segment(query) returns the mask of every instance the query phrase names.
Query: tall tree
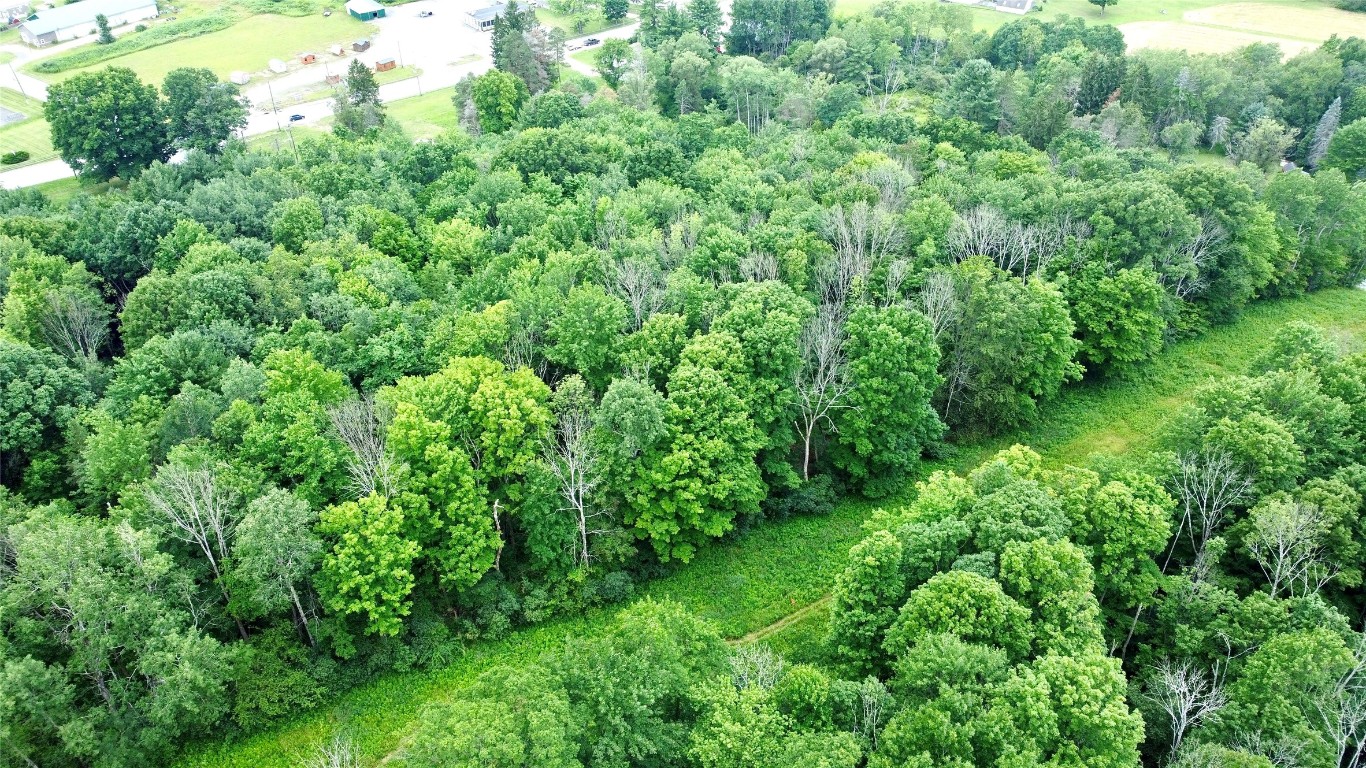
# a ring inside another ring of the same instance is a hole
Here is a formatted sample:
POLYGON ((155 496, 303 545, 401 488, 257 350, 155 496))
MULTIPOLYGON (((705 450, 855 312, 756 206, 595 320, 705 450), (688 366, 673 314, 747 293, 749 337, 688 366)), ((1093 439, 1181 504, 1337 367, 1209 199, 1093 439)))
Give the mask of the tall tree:
POLYGON ((44 114, 51 128, 53 146, 57 148, 63 159, 81 175, 101 180, 132 177, 151 164, 170 157, 171 139, 165 120, 164 107, 154 86, 143 84, 132 70, 120 67, 110 67, 100 71, 80 74, 49 88, 44 114))
POLYGON ((161 88, 165 96, 171 138, 179 147, 210 152, 218 152, 226 140, 247 125, 248 106, 236 84, 219 81, 210 69, 186 67, 173 70, 166 75, 161 88))
POLYGON ((335 129, 345 135, 363 134, 378 127, 384 123, 386 117, 379 96, 379 87, 372 71, 358 59, 353 59, 347 70, 344 94, 334 102, 335 129))
POLYGON ((719 44, 721 40, 721 28, 723 21, 722 13, 717 0, 689 0, 687 8, 687 16, 693 28, 714 46, 719 44))

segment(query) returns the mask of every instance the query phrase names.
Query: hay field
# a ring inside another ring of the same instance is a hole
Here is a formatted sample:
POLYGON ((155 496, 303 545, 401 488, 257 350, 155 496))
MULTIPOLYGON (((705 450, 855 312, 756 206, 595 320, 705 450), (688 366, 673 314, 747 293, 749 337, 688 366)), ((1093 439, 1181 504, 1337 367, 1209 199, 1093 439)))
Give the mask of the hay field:
POLYGON ((1287 58, 1317 47, 1317 42, 1256 34, 1251 32, 1205 26, 1180 22, 1151 21, 1125 24, 1119 27, 1124 36, 1130 50, 1153 48, 1187 51, 1193 53, 1225 53, 1256 43, 1277 43, 1287 58))
POLYGON ((1320 42, 1332 35, 1366 37, 1366 14, 1348 12, 1336 8, 1308 6, 1294 7, 1253 2, 1242 2, 1215 6, 1186 12, 1182 18, 1187 23, 1227 28, 1265 35, 1275 38, 1291 38, 1320 42))

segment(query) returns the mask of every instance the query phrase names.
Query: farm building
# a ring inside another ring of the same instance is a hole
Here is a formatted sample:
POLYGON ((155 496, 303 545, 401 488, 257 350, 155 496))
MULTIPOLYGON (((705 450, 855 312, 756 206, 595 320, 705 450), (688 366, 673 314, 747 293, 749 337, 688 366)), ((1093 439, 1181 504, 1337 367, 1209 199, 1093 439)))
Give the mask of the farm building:
POLYGON ((83 1, 38 12, 34 17, 19 26, 21 39, 29 45, 39 47, 96 33, 95 17, 102 14, 107 17, 111 28, 156 17, 158 10, 154 0, 83 0, 83 1))
POLYGON ((380 72, 389 71, 395 69, 396 63, 393 58, 385 58, 377 62, 375 66, 375 71, 380 72))
POLYGON ((306 65, 315 63, 317 59, 316 54, 312 53, 305 53, 300 56, 301 63, 306 65))
POLYGON ((349 0, 345 5, 347 12, 353 17, 362 21, 369 21, 386 16, 386 9, 374 0, 349 0))
POLYGON ((352 50, 356 52, 364 52, 368 50, 371 44, 368 39, 363 39, 352 42, 352 50))
POLYGON ((478 31, 488 31, 492 29, 496 19, 502 16, 506 12, 507 4, 499 2, 489 6, 472 10, 465 14, 465 25, 478 31))

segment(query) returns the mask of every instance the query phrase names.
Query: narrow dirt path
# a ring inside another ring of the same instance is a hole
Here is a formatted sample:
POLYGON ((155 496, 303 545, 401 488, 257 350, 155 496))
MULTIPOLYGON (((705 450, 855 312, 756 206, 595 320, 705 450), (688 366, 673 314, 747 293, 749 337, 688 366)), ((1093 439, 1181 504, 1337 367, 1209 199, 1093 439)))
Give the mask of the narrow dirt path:
POLYGON ((781 631, 788 626, 804 619, 817 611, 828 607, 833 597, 830 593, 769 625, 755 630, 739 638, 727 640, 728 644, 732 646, 745 645, 765 639, 781 631))

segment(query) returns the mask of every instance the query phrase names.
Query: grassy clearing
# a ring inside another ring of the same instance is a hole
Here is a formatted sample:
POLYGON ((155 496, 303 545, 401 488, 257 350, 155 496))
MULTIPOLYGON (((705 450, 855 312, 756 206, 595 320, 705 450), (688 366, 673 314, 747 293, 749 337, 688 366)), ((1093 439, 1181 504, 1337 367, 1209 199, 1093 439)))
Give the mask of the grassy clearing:
MULTIPOLYGON (((1219 0, 1162 0, 1158 2, 1130 0, 1102 10, 1085 0, 1035 0, 1041 10, 1028 16, 1048 20, 1063 15, 1083 18, 1089 24, 1127 25, 1142 22, 1163 22, 1175 25, 1181 22, 1242 31, 1267 38, 1294 38, 1313 42, 1322 41, 1335 31, 1344 37, 1351 33, 1348 25, 1365 23, 1360 15, 1338 10, 1324 0, 1260 0, 1254 3, 1226 3, 1219 0)), ((971 7, 977 29, 991 32, 1008 22, 1021 17, 985 8, 971 7)), ((879 0, 835 0, 836 15, 850 15, 870 10, 879 0)), ((1181 34, 1194 41, 1192 50, 1209 48, 1216 43, 1198 39, 1188 30, 1173 25, 1169 30, 1171 34, 1181 34)), ((1141 41, 1130 40, 1130 48, 1143 47, 1142 43, 1161 42, 1159 34, 1165 27, 1154 31, 1139 26, 1145 37, 1141 41)), ((1213 34, 1218 30, 1205 28, 1204 34, 1213 34)), ((1266 38, 1267 43, 1281 41, 1266 38)))
POLYGON ((587 22, 581 29, 576 27, 573 17, 556 13, 548 8, 539 8, 534 11, 540 23, 550 27, 558 28, 569 38, 592 34, 627 25, 635 21, 635 17, 630 15, 619 21, 609 21, 599 10, 587 16, 587 22))
POLYGON ((110 66, 123 66, 133 69, 144 81, 159 84, 168 72, 179 67, 191 66, 208 68, 224 79, 234 71, 257 72, 265 70, 269 59, 295 60, 299 53, 323 51, 331 45, 367 36, 372 27, 343 13, 334 13, 329 18, 318 14, 299 17, 264 14, 250 17, 219 31, 188 39, 179 40, 103 61, 97 66, 88 66, 53 74, 33 73, 51 82, 59 82, 79 73, 110 66))
POLYGON ((31 153, 28 161, 12 165, 0 165, 0 172, 11 170, 55 159, 59 156, 52 145, 49 125, 43 117, 43 103, 6 88, 0 88, 0 106, 25 114, 25 120, 0 128, 0 154, 22 150, 31 153))
POLYGON ((1289 58, 1317 47, 1319 43, 1308 41, 1180 22, 1135 22, 1119 27, 1130 49, 1157 48, 1167 50, 1183 50, 1192 53, 1223 54, 1257 43, 1274 43, 1280 46, 1284 57, 1289 58))
POLYGON ((385 106, 389 118, 398 122, 411 137, 416 140, 433 138, 448 130, 454 129, 457 124, 457 116, 452 100, 454 93, 454 88, 444 88, 423 95, 389 102, 385 106))
POLYGON ((1366 14, 1350 12, 1336 8, 1309 6, 1289 7, 1261 2, 1248 2, 1223 5, 1185 12, 1182 20, 1191 23, 1230 28, 1268 35, 1320 42, 1335 34, 1344 38, 1349 36, 1366 37, 1366 14))
MULTIPOLYGON (((954 458, 935 465, 965 471, 999 448, 1018 442, 1030 444, 1054 463, 1081 461, 1095 452, 1114 453, 1151 447, 1170 418, 1202 383, 1241 371, 1266 338, 1285 322, 1298 319, 1319 324, 1353 344, 1366 344, 1366 291, 1339 289, 1296 300, 1257 305, 1238 322, 1171 348, 1140 375, 1127 380, 1074 386, 1047 409, 1044 422, 1006 436, 962 445, 954 458)), ((829 516, 774 521, 700 552, 691 564, 677 568, 644 586, 642 595, 678 601, 696 613, 717 623, 727 637, 739 638, 759 631, 766 643, 791 654, 795 660, 821 661, 820 641, 829 615, 824 607, 804 608, 823 599, 874 503, 847 499, 829 516), (798 616, 767 633, 762 631, 794 613, 798 616)), ((302 714, 267 734, 200 747, 178 763, 184 768, 286 768, 298 755, 343 728, 351 733, 369 765, 391 753, 401 742, 418 711, 428 702, 447 699, 491 665, 523 663, 573 637, 599 630, 614 612, 600 609, 519 631, 504 640, 472 644, 456 662, 431 672, 392 675, 338 696, 327 710, 302 714)))
POLYGON ((95 183, 85 182, 77 178, 73 177, 43 183, 32 187, 44 194, 57 205, 64 206, 78 196, 98 196, 106 193, 111 189, 126 186, 126 182, 99 182, 95 183))

